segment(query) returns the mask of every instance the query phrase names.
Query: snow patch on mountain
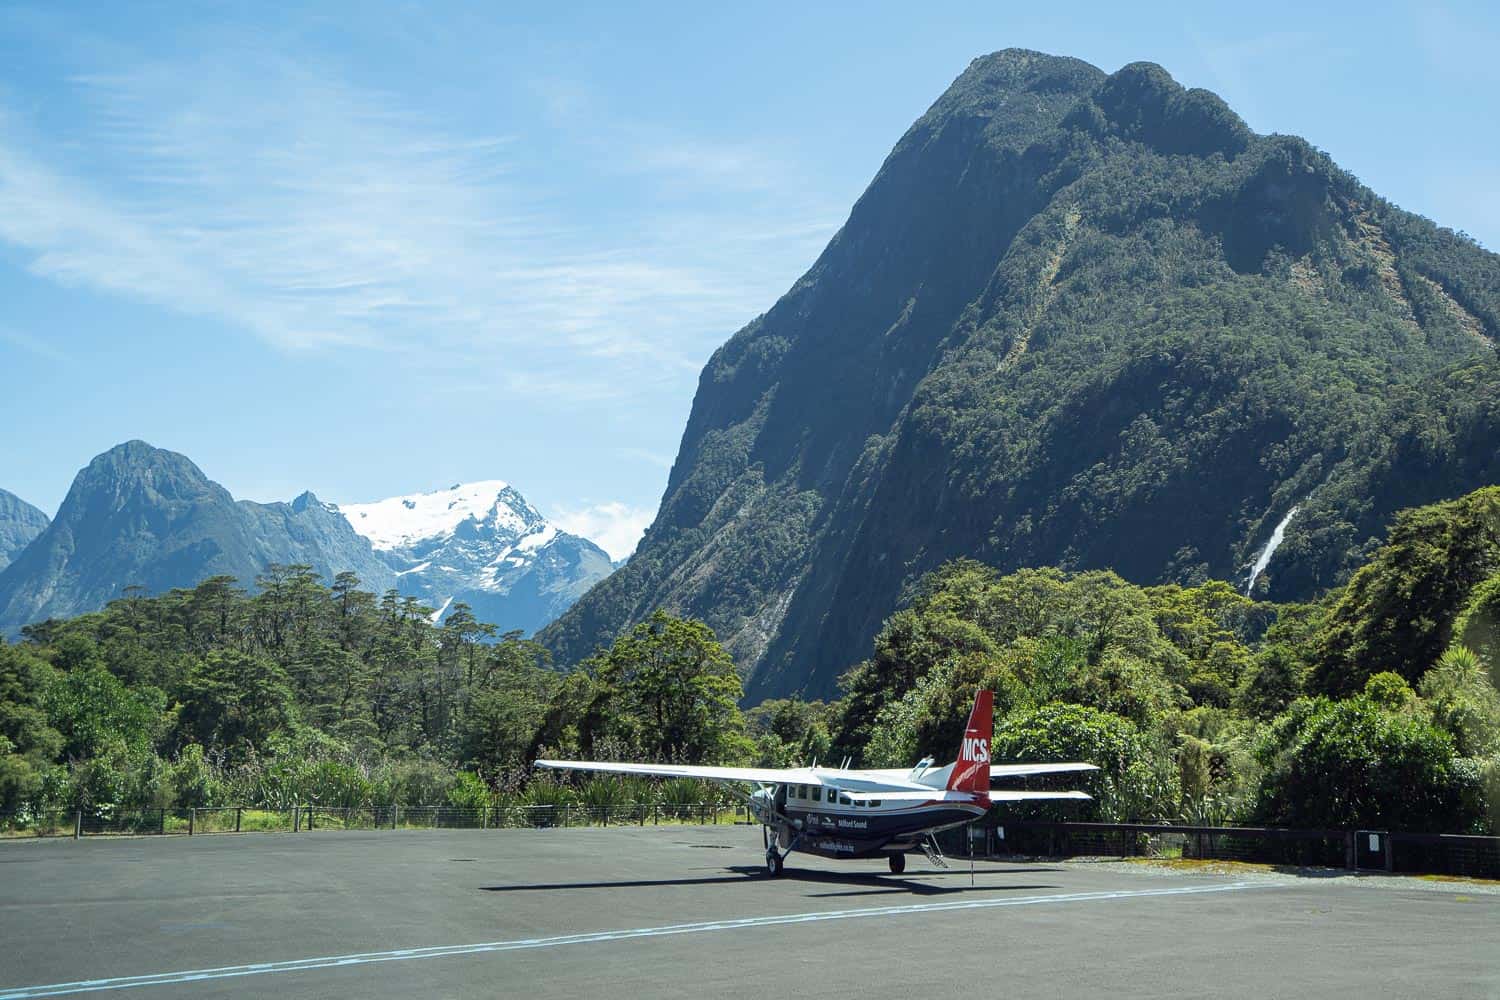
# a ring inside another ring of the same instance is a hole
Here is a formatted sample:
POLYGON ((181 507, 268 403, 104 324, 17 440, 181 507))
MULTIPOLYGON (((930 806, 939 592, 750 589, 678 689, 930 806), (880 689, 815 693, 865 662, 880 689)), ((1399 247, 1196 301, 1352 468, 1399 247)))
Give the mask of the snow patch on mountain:
POLYGON ((410 546, 421 541, 451 534, 466 520, 481 522, 494 518, 496 525, 519 530, 524 524, 523 517, 501 498, 509 487, 505 481, 490 480, 466 484, 457 484, 445 490, 393 497, 365 504, 343 504, 338 507, 355 531, 369 539, 374 548, 386 551, 410 546))
POLYGON ((493 622, 503 631, 515 628, 530 632, 551 620, 612 569, 609 555, 590 540, 550 524, 515 488, 500 480, 485 480, 431 492, 393 497, 368 503, 344 504, 338 510, 357 533, 362 534, 396 575, 399 593, 418 598, 440 618, 458 601, 466 602, 481 621, 493 622))

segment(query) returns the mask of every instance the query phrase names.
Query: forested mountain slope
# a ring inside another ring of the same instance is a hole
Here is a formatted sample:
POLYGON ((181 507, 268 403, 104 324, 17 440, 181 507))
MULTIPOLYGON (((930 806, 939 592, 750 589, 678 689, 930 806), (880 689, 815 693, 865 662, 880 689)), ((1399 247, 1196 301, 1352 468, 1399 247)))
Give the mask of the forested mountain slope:
POLYGON ((49 520, 43 512, 8 491, 0 489, 0 570, 4 569, 26 546, 46 528, 49 520))
POLYGON ((184 456, 132 440, 100 455, 78 474, 54 521, 0 575, 0 634, 13 633, 25 624, 97 610, 135 585, 154 595, 176 587, 191 587, 208 577, 228 574, 248 587, 272 564, 307 564, 330 582, 339 571, 354 571, 366 587, 377 592, 395 584, 394 574, 338 513, 307 492, 289 504, 237 501, 184 456))
POLYGON ((1249 565, 1288 511, 1298 508, 1256 591, 1276 599, 1301 599, 1344 580, 1377 543, 1393 512, 1500 480, 1500 258, 1383 200, 1300 138, 1256 135, 1214 94, 1180 88, 1161 67, 1136 63, 1110 75, 1079 61, 1011 49, 975 61, 899 142, 818 261, 772 309, 732 337, 706 365, 661 507, 633 558, 539 636, 562 664, 574 663, 659 606, 707 620, 738 660, 751 700, 794 692, 826 697, 915 580, 951 557, 970 556, 1005 570, 1032 565, 1112 569, 1138 583, 1247 578, 1249 565))

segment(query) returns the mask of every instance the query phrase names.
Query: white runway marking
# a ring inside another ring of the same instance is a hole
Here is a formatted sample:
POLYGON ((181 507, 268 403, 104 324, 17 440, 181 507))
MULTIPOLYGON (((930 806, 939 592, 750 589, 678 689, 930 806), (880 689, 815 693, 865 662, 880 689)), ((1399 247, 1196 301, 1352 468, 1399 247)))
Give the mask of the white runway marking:
POLYGON ((0 1000, 27 1000, 98 991, 104 991, 369 964, 554 947, 772 926, 962 910, 990 909, 1030 905, 1075 903, 1151 897, 1214 894, 1253 888, 1254 884, 1241 882, 1210 886, 1061 894, 1024 897, 911 904, 767 916, 504 941, 362 953, 304 959, 0 989, 0 1000))

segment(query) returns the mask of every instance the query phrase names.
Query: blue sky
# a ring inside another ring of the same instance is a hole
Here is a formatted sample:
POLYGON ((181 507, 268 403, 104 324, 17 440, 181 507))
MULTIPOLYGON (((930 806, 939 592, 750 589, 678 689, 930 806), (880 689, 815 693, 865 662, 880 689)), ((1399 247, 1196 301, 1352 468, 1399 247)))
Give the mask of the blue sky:
POLYGON ((566 526, 607 537, 618 556, 655 512, 703 364, 717 345, 773 302, 815 258, 901 133, 977 55, 1012 45, 1077 56, 1108 70, 1144 58, 1224 97, 1257 131, 1302 134, 1394 202, 1500 248, 1499 16, 1484 5, 1182 4, 975 4, 744 5, 422 4, 8 4, 0 9, 0 414, 0 485, 52 513, 79 467, 107 447, 135 436, 186 454, 239 497, 285 500, 308 488, 329 501, 361 501, 485 478, 505 478, 566 526))

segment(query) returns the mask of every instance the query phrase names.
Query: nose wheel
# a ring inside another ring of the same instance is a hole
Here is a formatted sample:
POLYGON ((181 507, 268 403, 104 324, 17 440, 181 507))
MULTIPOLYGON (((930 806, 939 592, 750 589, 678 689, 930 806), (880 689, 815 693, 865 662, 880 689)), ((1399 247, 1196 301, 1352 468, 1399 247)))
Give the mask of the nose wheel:
POLYGON ((782 874, 784 867, 784 859, 773 845, 767 851, 765 863, 767 876, 773 878, 782 874))

